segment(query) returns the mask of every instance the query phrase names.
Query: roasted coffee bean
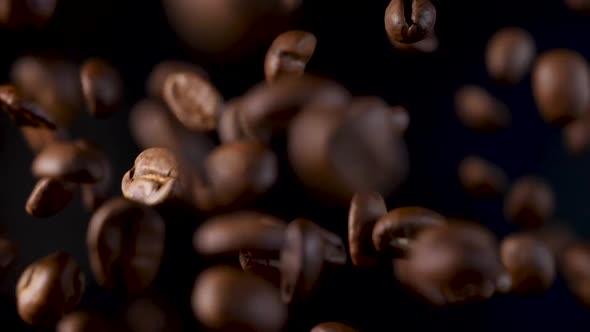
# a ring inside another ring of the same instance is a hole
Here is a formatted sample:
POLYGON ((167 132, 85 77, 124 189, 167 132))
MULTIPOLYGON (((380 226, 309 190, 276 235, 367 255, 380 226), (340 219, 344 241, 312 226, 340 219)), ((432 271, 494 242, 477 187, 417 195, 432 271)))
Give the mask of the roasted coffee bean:
POLYGON ((348 227, 349 247, 352 263, 356 266, 369 266, 373 265, 377 262, 376 258, 377 254, 372 243, 372 232, 376 222, 387 213, 386 203, 380 193, 373 192, 364 192, 360 193, 356 193, 351 200, 348 217, 348 227))
POLYGON ((0 237, 0 281, 5 277, 7 273, 12 267, 17 258, 18 252, 17 246, 11 241, 3 237, 0 237))
POLYGON ((565 49, 555 49, 543 53, 536 62, 533 72, 532 80, 533 92, 537 106, 544 120, 549 123, 559 125, 564 125, 585 114, 590 108, 590 72, 586 60, 577 52, 565 49))
POLYGON ((20 128, 21 133, 26 142, 29 146, 34 154, 37 154, 42 151, 46 147, 56 141, 66 141, 70 138, 68 132, 62 129, 57 129, 57 130, 40 127, 32 127, 26 126, 20 128))
POLYGON ((68 181, 78 183, 95 183, 103 179, 107 175, 108 169, 105 169, 104 155, 96 145, 84 140, 78 140, 69 142, 54 142, 41 151, 34 160, 32 166, 32 171, 35 176, 42 177, 59 178, 68 181))
POLYGON ((267 214, 250 211, 241 211, 220 215, 209 219, 198 228, 193 237, 193 245, 199 254, 206 255, 235 254, 244 249, 253 249, 273 251, 279 252, 284 242, 284 234, 286 227, 286 222, 267 214))
POLYGON ((123 290, 131 294, 136 294, 149 287, 159 271, 160 263, 164 254, 165 225, 160 216, 153 210, 120 197, 109 200, 96 211, 90 221, 87 233, 87 245, 91 267, 97 282, 105 288, 123 290))
POLYGON ((556 275, 555 259, 550 249, 544 243, 537 239, 531 234, 522 233, 508 236, 502 241, 501 248, 501 256, 503 264, 506 269, 511 276, 512 282, 511 292, 519 294, 528 294, 541 293, 547 290, 552 284, 556 275))
POLYGON ((126 309, 124 314, 128 332, 178 332, 184 330, 175 310, 168 305, 164 300, 157 296, 152 295, 150 296, 144 296, 134 300, 126 309))
POLYGON ((281 281, 281 296, 284 302, 289 303, 297 299, 307 299, 313 294, 317 287, 326 262, 340 265, 346 263, 347 257, 343 241, 336 235, 305 219, 299 218, 288 224, 285 236, 285 240, 280 259, 281 281))
POLYGON ((192 307, 194 314, 199 321, 208 328, 218 331, 234 331, 238 330, 268 332, 281 332, 287 320, 287 307, 281 302, 278 290, 268 282, 234 268, 222 266, 208 268, 197 277, 192 294, 192 307))
POLYGON ((281 278, 280 267, 280 251, 258 250, 249 249, 251 250, 240 250, 239 257, 240 265, 244 271, 258 276, 270 282, 274 285, 279 286, 281 278))
POLYGON ((17 309, 21 318, 29 324, 49 327, 56 323, 60 320, 62 316, 74 310, 77 306, 82 296, 85 284, 83 272, 71 256, 63 252, 59 252, 40 259, 28 266, 20 276, 16 290, 17 309))
POLYGON ((372 231, 372 241, 375 248, 379 254, 395 258, 405 257, 412 246, 418 234, 428 228, 441 225, 446 222, 443 216, 435 212, 425 208, 419 207, 401 207, 393 210, 378 219, 372 231))
POLYGON ((22 127, 27 126, 54 129, 56 128, 55 122, 47 112, 38 105, 24 100, 22 96, 13 85, 2 85, 0 88, 0 108, 9 115, 17 126, 22 127))
POLYGON ((590 306, 590 244, 582 242, 573 243, 564 250, 559 267, 560 271, 564 278, 570 291, 586 306, 590 306))
POLYGON ((219 138, 222 143, 231 143, 242 140, 248 138, 242 127, 240 122, 240 118, 238 114, 239 110, 239 99, 235 99, 228 102, 221 113, 218 124, 217 133, 219 138))
POLYGON ((511 125, 511 115, 509 109, 504 103, 497 99, 481 87, 474 85, 466 85, 458 90, 455 94, 455 108, 457 116, 463 125, 474 130, 485 132, 491 132, 506 128, 511 125))
POLYGON ((200 132, 204 132, 213 130, 217 127, 218 121, 224 100, 222 96, 212 84, 197 74, 190 72, 178 72, 168 75, 163 88, 163 96, 170 109, 182 125, 193 131, 200 132))
POLYGON ((525 176, 515 181, 505 199, 504 206, 504 212, 507 219, 518 225, 523 227, 534 228, 541 226, 552 217, 555 209, 555 198, 552 189, 546 181, 539 177, 535 176, 525 176))
POLYGON ((536 52, 535 42, 532 36, 524 29, 515 27, 509 27, 498 30, 489 40, 486 51, 486 67, 489 75, 495 80, 501 83, 512 84, 518 83, 530 71, 536 52))
POLYGON ((113 183, 112 169, 111 162, 103 151, 97 151, 100 155, 97 161, 102 165, 100 166, 103 170, 103 177, 95 183, 90 184, 86 183, 81 184, 82 201, 84 205, 88 210, 93 211, 103 204, 110 196, 111 192, 111 187, 113 183))
POLYGON ((499 196, 505 191, 508 185, 508 177, 502 169, 488 161, 478 156, 470 155, 461 161, 458 168, 458 175, 460 183, 467 192, 476 196, 489 198, 499 196))
POLYGON ((435 33, 433 32, 428 34, 421 40, 415 43, 409 44, 400 42, 390 39, 391 44, 398 50, 404 53, 413 54, 427 54, 432 53, 437 51, 439 45, 439 41, 435 33))
POLYGON ((342 323, 334 322, 324 322, 326 323, 321 323, 312 328, 310 332, 357 332, 359 331, 349 326, 342 323))
POLYGON ((209 78, 207 73, 202 68, 190 63, 174 60, 165 60, 155 65, 148 77, 146 85, 146 89, 149 96, 158 99, 164 99, 164 85, 168 77, 172 74, 180 72, 185 73, 190 73, 201 77, 206 80, 209 78))
POLYGON ((116 325, 100 315, 88 312, 80 311, 76 311, 65 316, 59 321, 56 327, 56 332, 121 332, 121 330, 115 326, 116 325))
POLYGON ((492 233, 479 225, 463 222, 457 222, 428 228, 419 234, 409 252, 407 259, 399 259, 395 261, 395 267, 396 273, 401 282, 409 287, 419 295, 432 304, 441 305, 479 301, 491 297, 496 290, 504 291, 510 288, 510 278, 505 272, 501 264, 496 241, 492 233))
POLYGON ((580 14, 586 14, 584 15, 590 14, 590 1, 588 0, 564 0, 565 4, 573 11, 580 14))
POLYGON ((568 153, 574 156, 578 156, 582 155, 587 152, 590 145, 590 116, 584 116, 580 118, 573 121, 566 126, 563 130, 562 135, 562 139, 566 149, 568 153))
POLYGON ((434 27, 436 20, 436 9, 429 0, 392 0, 387 7, 385 14, 385 29, 390 41, 410 44, 423 40, 429 34, 433 32, 434 27))
POLYGON ((67 205, 72 200, 76 186, 72 183, 66 182, 59 179, 51 178, 41 178, 37 183, 31 193, 26 203, 25 209, 28 214, 36 218, 46 218, 53 217, 64 209, 67 205))
POLYGON ((108 63, 101 59, 97 58, 93 58, 88 60, 81 66, 80 76, 83 92, 88 110, 91 115, 97 118, 105 118, 109 117, 118 110, 121 105, 123 97, 123 81, 118 71, 108 63))
POLYGON ((304 72, 307 64, 313 55, 317 44, 317 39, 312 33, 299 30, 292 30, 280 34, 272 43, 266 55, 264 66, 265 77, 268 82, 272 82, 283 76, 301 76, 304 72))

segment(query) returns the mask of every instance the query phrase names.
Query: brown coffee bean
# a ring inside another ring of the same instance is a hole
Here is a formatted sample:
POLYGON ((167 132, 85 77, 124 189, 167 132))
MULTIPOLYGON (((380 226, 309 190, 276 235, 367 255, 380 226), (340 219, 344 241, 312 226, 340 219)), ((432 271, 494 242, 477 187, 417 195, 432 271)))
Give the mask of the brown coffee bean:
POLYGON ((549 123, 559 125, 564 125, 585 114, 590 107, 590 72, 586 61, 583 56, 572 50, 560 49, 555 49, 543 53, 536 61, 532 78, 533 92, 537 106, 544 120, 549 123))
POLYGON ((375 249, 372 244, 372 232, 376 222, 387 213, 386 203, 380 193, 372 192, 363 192, 361 193, 356 193, 351 200, 348 217, 348 225, 349 247, 352 263, 356 266, 369 266, 373 265, 377 262, 375 249))
POLYGON ((74 310, 81 299, 85 284, 84 276, 79 266, 70 255, 63 252, 59 252, 40 259, 28 266, 20 276, 16 290, 17 309, 21 318, 29 324, 49 327, 56 323, 62 316, 74 310))
POLYGON ((264 66, 265 75, 267 82, 272 82, 281 77, 286 76, 301 76, 304 72, 307 64, 313 55, 317 44, 317 39, 312 33, 299 30, 292 30, 283 33, 276 37, 269 49, 266 55, 264 66))
POLYGON ((279 286, 281 278, 280 267, 280 251, 273 251, 249 249, 251 250, 240 250, 239 257, 240 265, 244 271, 260 277, 270 282, 274 285, 279 286))
POLYGON ((390 41, 412 44, 424 39, 427 35, 433 31, 436 20, 436 9, 429 0, 392 0, 387 7, 385 14, 385 29, 390 41))
POLYGON ((218 266, 206 270, 199 275, 195 283, 192 295, 192 307, 194 314, 199 321, 208 328, 218 331, 234 331, 238 330, 268 332, 280 332, 285 325, 287 317, 287 307, 281 302, 278 290, 268 282, 234 268, 222 266, 218 266))
POLYGON ((105 118, 109 117, 118 110, 121 105, 123 97, 123 81, 118 71, 108 63, 101 59, 97 58, 90 58, 81 66, 80 77, 83 91, 88 111, 91 115, 97 118, 105 118))
POLYGON ((239 110, 239 99, 235 99, 228 102, 225 106, 223 110, 220 115, 217 131, 219 139, 223 143, 232 143, 238 141, 243 140, 247 138, 246 134, 242 128, 240 122, 240 118, 238 114, 239 110))
POLYGON ((522 233, 508 236, 502 241, 501 248, 501 256, 503 264, 506 269, 511 276, 512 282, 511 292, 519 294, 529 294, 542 293, 552 286, 556 273, 555 260, 551 250, 547 246, 530 234, 522 233))
POLYGON ((590 1, 586 0, 564 0, 565 4, 573 11, 579 14, 586 14, 584 15, 590 14, 590 1))
POLYGON ((144 296, 134 300, 126 309, 124 314, 128 332, 177 332, 186 330, 182 326, 175 308, 171 308, 166 301, 158 296, 150 295, 152 296, 144 296))
POLYGON ((560 266, 560 271, 564 278, 570 291, 585 305, 590 307, 590 246, 588 243, 578 242, 567 247, 563 253, 560 266))
POLYGON ((64 142, 56 141, 49 145, 37 155, 32 164, 32 171, 35 176, 40 177, 60 178, 66 181, 78 183, 95 183, 105 178, 109 170, 105 169, 104 155, 96 145, 84 140, 76 140, 78 141, 64 142))
POLYGON ((68 132, 62 129, 57 129, 57 130, 40 127, 32 127, 26 126, 20 128, 21 133, 26 142, 29 146, 34 154, 37 154, 42 151, 46 147, 56 141, 65 141, 69 140, 69 136, 68 132))
POLYGON ((536 46, 533 38, 525 29, 514 27, 509 27, 498 30, 489 40, 486 51, 486 66, 489 76, 500 83, 511 84, 519 83, 530 70, 536 53, 536 46))
POLYGON ((566 149, 568 153, 574 156, 580 156, 587 152, 590 145, 590 117, 584 116, 580 118, 575 120, 570 123, 563 129, 562 134, 562 139, 566 149))
POLYGON ((417 207, 401 207, 393 210, 378 219, 372 231, 372 241, 377 253, 391 257, 398 258, 405 257, 412 246, 418 234, 428 228, 442 225, 446 222, 443 216, 435 212, 425 208, 417 207))
POLYGON ((36 218, 48 218, 54 216, 63 210, 72 199, 74 194, 76 187, 73 183, 65 182, 61 180, 52 178, 42 178, 37 183, 28 198, 25 209, 28 214, 36 218))
POLYGON ((146 85, 146 89, 149 96, 158 99, 164 99, 164 85, 169 75, 180 72, 185 73, 190 73, 197 75, 206 80, 209 80, 208 74, 200 67, 190 63, 174 60, 165 60, 155 65, 148 77, 146 85))
POLYGON ((555 199, 553 191, 547 182, 541 178, 536 176, 525 176, 515 181, 505 199, 504 206, 504 211, 506 218, 519 226, 533 228, 539 227, 552 217, 555 209, 555 199))
POLYGON ((508 185, 508 177, 502 169, 488 161, 478 156, 470 155, 461 161, 458 168, 458 176, 461 184, 467 192, 476 196, 488 198, 499 196, 504 193, 508 185))
POLYGON ((110 161, 103 151, 96 151, 101 155, 98 159, 98 162, 102 165, 100 166, 103 170, 103 177, 95 183, 90 184, 86 183, 81 184, 82 201, 85 207, 90 211, 94 211, 99 207, 110 197, 111 191, 111 187, 113 183, 112 167, 110 161))
POLYGON ((0 108, 9 115, 17 126, 22 127, 28 126, 31 127, 38 127, 52 129, 56 128, 55 122, 47 112, 38 105, 24 100, 24 99, 20 92, 12 85, 0 85, 0 108))
POLYGON ((163 95, 166 102, 172 112, 183 126, 193 131, 200 132, 211 131, 217 127, 219 115, 222 109, 223 97, 211 83, 204 79, 200 75, 189 72, 178 72, 168 75, 163 88, 163 95))
POLYGON ((281 281, 281 295, 284 302, 289 303, 296 299, 307 299, 313 294, 317 287, 326 262, 339 265, 345 264, 347 259, 346 250, 342 241, 338 236, 305 219, 299 219, 292 221, 287 227, 284 244, 280 259, 281 281))
POLYGON ((8 272, 12 267, 16 260, 18 255, 18 250, 16 245, 11 241, 3 237, 0 237, 0 281, 4 278, 8 272))
POLYGON ((509 109, 504 103, 497 99, 481 87, 474 85, 466 85, 458 90, 455 94, 455 108, 457 116, 464 126, 474 130, 485 132, 492 132, 510 127, 511 123, 511 115, 509 109))
POLYGON ((434 32, 427 34, 423 39, 415 43, 409 44, 400 42, 390 39, 391 44, 398 50, 404 53, 413 54, 427 54, 436 52, 438 48, 439 44, 438 38, 434 32))
POLYGON ((87 245, 91 267, 97 281, 102 287, 123 290, 131 294, 136 294, 149 287, 158 273, 164 251, 165 231, 165 223, 156 212, 150 208, 136 204, 120 197, 111 199, 104 204, 95 212, 90 221, 87 233, 87 245))
POLYGON ((59 321, 56 327, 56 332, 117 332, 122 331, 114 325, 114 324, 105 318, 97 314, 81 311, 76 311, 65 316, 59 321))
POLYGON ((326 323, 321 323, 312 328, 310 332, 357 332, 359 331, 349 326, 342 323, 334 322, 324 322, 326 323))

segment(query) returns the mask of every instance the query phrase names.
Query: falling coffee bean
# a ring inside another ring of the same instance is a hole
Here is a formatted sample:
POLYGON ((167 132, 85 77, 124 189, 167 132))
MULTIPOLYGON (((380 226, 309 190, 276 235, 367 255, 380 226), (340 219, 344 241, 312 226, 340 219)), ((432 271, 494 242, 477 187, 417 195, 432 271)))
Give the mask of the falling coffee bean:
POLYGON ((325 322, 319 324, 312 328, 310 332, 357 332, 359 331, 349 326, 342 323, 334 322, 325 322))
POLYGON ((507 106, 481 87, 474 85, 466 85, 459 89, 455 94, 455 108, 457 116, 464 126, 477 131, 488 132, 492 132, 507 128, 511 125, 511 115, 507 106))
POLYGON ((590 145, 590 116, 584 116, 580 118, 573 121, 563 128, 562 135, 562 139, 564 143, 566 149, 568 153, 574 156, 580 156, 587 152, 590 145))
POLYGON ((363 192, 361 193, 356 193, 351 200, 348 217, 348 228, 349 246, 352 263, 356 266, 369 266, 374 265, 377 261, 377 254, 372 243, 372 234, 375 223, 387 213, 386 203, 380 193, 372 192, 363 192))
POLYGON ((56 332, 121 332, 121 330, 114 325, 111 321, 97 314, 83 311, 76 311, 65 316, 59 321, 56 327, 56 332))
POLYGON ((436 20, 436 9, 429 0, 391 0, 385 12, 385 29, 388 36, 391 41, 410 44, 418 42, 422 40, 433 31, 436 20))
POLYGON ((26 126, 31 127, 36 127, 52 129, 56 128, 55 122, 49 114, 38 105, 24 100, 22 96, 13 85, 2 85, 0 88, 0 108, 9 115, 17 126, 22 127, 26 126))
POLYGON ((508 184, 508 177, 502 169, 488 161, 478 156, 470 155, 461 161, 458 168, 458 174, 460 182, 463 187, 467 192, 476 196, 488 198, 499 196, 505 191, 508 184))
POLYGON ((292 30, 280 34, 273 42, 266 55, 264 66, 265 77, 268 82, 272 82, 284 76, 301 76, 305 70, 305 67, 313 55, 317 44, 317 39, 312 33, 299 30, 292 30))
POLYGON ((62 129, 51 129, 39 127, 33 127, 25 126, 20 128, 21 133, 24 139, 34 154, 38 154, 49 145, 56 141, 65 141, 69 140, 69 136, 68 132, 62 129))
POLYGON ((532 36, 524 29, 515 27, 502 28, 494 34, 488 42, 486 53, 486 67, 489 75, 495 80, 501 83, 512 84, 518 83, 530 71, 536 52, 535 42, 532 36))
POLYGON ((75 184, 52 178, 41 178, 37 183, 28 198, 25 209, 28 214, 36 218, 48 218, 56 215, 63 210, 72 199, 76 188, 75 184))
POLYGON ((239 257, 240 266, 242 267, 243 271, 250 273, 270 282, 274 285, 279 286, 281 278, 280 267, 280 251, 258 250, 251 249, 247 250, 240 250, 239 257))
POLYGON ((118 110, 121 105, 123 97, 123 82, 121 77, 117 70, 108 63, 101 59, 93 58, 86 61, 82 66, 80 73, 82 88, 86 103, 87 108, 90 114, 95 117, 100 119, 109 117, 118 110))
POLYGON ((544 179, 536 176, 525 176, 515 181, 505 199, 504 206, 504 212, 507 219, 520 226, 530 228, 535 228, 541 226, 552 217, 555 209, 555 198, 552 189, 544 179))
POLYGON ((218 123, 217 133, 219 138, 222 143, 231 143, 242 140, 247 139, 247 135, 243 129, 240 120, 239 111, 239 107, 240 97, 232 100, 225 104, 224 108, 220 115, 218 123))
POLYGON ((590 244, 582 242, 572 244, 565 249, 562 256, 560 267, 560 271, 564 278, 570 291, 586 306, 590 307, 590 244))
POLYGON ((168 77, 171 75, 179 72, 184 73, 189 73, 200 76, 204 79, 208 79, 208 74, 201 68, 193 64, 175 60, 165 60, 155 65, 148 77, 146 85, 146 89, 149 96, 158 99, 164 99, 164 85, 168 77))

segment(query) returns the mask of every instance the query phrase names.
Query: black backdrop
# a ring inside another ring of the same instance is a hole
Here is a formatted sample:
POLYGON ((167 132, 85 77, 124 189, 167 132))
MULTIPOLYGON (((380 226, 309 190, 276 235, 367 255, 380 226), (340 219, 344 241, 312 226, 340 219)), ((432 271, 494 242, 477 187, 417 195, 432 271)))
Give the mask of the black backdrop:
MULTIPOLYGON (((558 47, 573 48, 590 57, 587 33, 590 29, 590 18, 571 14, 559 0, 533 1, 496 0, 492 1, 436 1, 438 15, 436 28, 440 41, 439 51, 431 55, 405 55, 395 51, 389 44, 383 28, 383 16, 387 0, 308 0, 290 27, 309 30, 318 36, 318 47, 307 71, 337 79, 356 95, 380 95, 390 103, 405 105, 411 113, 411 125, 407 137, 411 159, 411 174, 399 192, 388 198, 388 206, 423 205, 450 216, 472 218, 482 222, 501 236, 516 230, 503 219, 500 201, 484 202, 470 198, 459 188, 456 177, 457 163, 468 153, 480 154, 502 166, 512 178, 531 173, 545 175, 558 194, 558 219, 571 225, 582 235, 587 231, 586 220, 590 215, 590 206, 587 202, 590 178, 585 170, 590 166, 590 157, 570 158, 564 153, 559 130, 543 123, 533 103, 529 78, 513 87, 497 86, 487 77, 483 63, 483 53, 487 40, 495 30, 508 25, 526 27, 534 36, 540 51, 558 47), (453 92, 464 83, 475 83, 486 87, 509 105, 513 115, 513 128, 495 135, 479 135, 461 127, 453 113, 453 92)), ((99 121, 83 116, 74 128, 74 135, 87 137, 100 143, 109 153, 115 168, 114 194, 120 194, 119 180, 132 163, 139 150, 129 136, 127 121, 129 108, 144 95, 144 81, 153 65, 162 59, 178 59, 192 61, 205 67, 216 85, 228 99, 244 92, 247 88, 263 79, 262 64, 268 41, 251 53, 229 63, 220 62, 192 52, 182 44, 168 25, 160 1, 154 0, 63 0, 54 19, 44 30, 18 32, 0 29, 0 80, 7 82, 10 65, 18 56, 33 52, 57 52, 77 61, 93 56, 102 56, 119 68, 125 79, 127 107, 111 119, 99 121)), ((587 331, 590 315, 567 291, 562 279, 544 296, 529 298, 501 296, 483 304, 445 310, 434 310, 410 300, 389 275, 372 271, 356 271, 349 267, 330 276, 321 293, 305 307, 293 310, 293 331, 307 331, 311 325, 322 320, 343 320, 368 331, 412 331, 468 329, 478 331, 546 330, 558 328, 564 331, 587 331)), ((8 118, 1 117, 0 153, 3 163, 1 175, 3 186, 0 192, 0 222, 6 233, 20 245, 20 260, 2 286, 1 331, 27 330, 16 315, 13 295, 18 274, 33 260, 57 250, 69 251, 90 275, 85 249, 85 229, 90 216, 77 198, 64 212, 49 220, 35 220, 24 213, 24 203, 35 181, 30 172, 31 153, 8 118)), ((200 264, 191 249, 192 231, 200 221, 199 217, 164 211, 169 217, 170 254, 157 281, 157 288, 167 295, 189 331, 198 327, 189 310, 189 291, 200 264)), ((268 203, 267 210, 284 218, 307 217, 346 237, 346 210, 323 207, 306 198, 300 189, 286 189, 282 186, 268 203)), ((116 313, 122 301, 114 294, 102 292, 91 281, 81 307, 116 313)))

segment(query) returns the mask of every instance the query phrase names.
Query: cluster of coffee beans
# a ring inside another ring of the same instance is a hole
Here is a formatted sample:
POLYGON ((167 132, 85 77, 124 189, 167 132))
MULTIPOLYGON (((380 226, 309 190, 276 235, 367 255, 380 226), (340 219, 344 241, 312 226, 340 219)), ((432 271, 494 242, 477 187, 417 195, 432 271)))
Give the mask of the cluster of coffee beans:
MULTIPOLYGON (((457 167, 458 181, 468 194, 485 199, 504 198, 504 214, 520 231, 498 240, 494 232, 473 221, 454 218, 422 206, 387 207, 385 198, 397 191, 409 175, 410 160, 404 136, 410 124, 409 111, 378 96, 356 96, 336 80, 305 72, 321 42, 311 31, 289 30, 276 35, 261 63, 265 80, 234 98, 225 98, 204 69, 195 64, 173 60, 158 62, 146 80, 146 96, 132 107, 129 116, 130 133, 141 150, 125 174, 114 174, 109 154, 91 140, 71 134, 72 125, 84 109, 95 120, 109 118, 124 107, 124 83, 119 71, 102 58, 88 58, 81 65, 61 58, 26 55, 13 62, 9 81, 0 86, 0 107, 18 129, 34 155, 30 171, 37 180, 22 211, 37 219, 55 217, 80 193, 85 207, 92 213, 86 232, 87 257, 93 276, 87 276, 71 254, 61 250, 39 258, 23 270, 16 286, 16 310, 23 321, 40 330, 64 332, 105 331, 183 331, 173 316, 177 313, 148 297, 164 264, 192 264, 177 252, 170 254, 170 227, 198 216, 191 246, 206 266, 190 277, 193 283, 185 305, 197 322, 208 331, 286 331, 296 308, 298 312, 345 268, 376 271, 401 285, 405 291, 428 305, 442 307, 485 301, 500 293, 527 296, 546 292, 560 274, 578 300, 590 306, 590 245, 567 231, 560 232, 550 225, 557 203, 556 195, 547 180, 533 173, 512 180, 493 162, 475 154, 466 156, 457 167), (276 216, 260 204, 274 194, 277 187, 287 188, 295 183, 304 188, 306 196, 329 207, 338 206, 348 211, 346 238, 320 220, 310 220, 304 211, 288 221, 276 216), (114 317, 79 308, 89 280, 94 280, 105 293, 115 293, 130 301, 124 315, 114 317), (120 195, 113 190, 120 181, 120 195)), ((507 27, 496 32, 488 42, 484 63, 491 81, 504 86, 514 85, 531 75, 531 91, 543 121, 562 128, 564 145, 573 156, 590 150, 590 68, 585 58, 574 50, 554 49, 538 54, 534 37, 523 28, 507 27)), ((217 53, 260 36, 265 24, 272 25, 299 8, 302 0, 169 0, 164 5, 174 29, 194 47, 217 53), (206 26, 220 20, 227 23, 224 29, 210 31, 206 26)), ((428 0, 391 0, 384 13, 384 30, 393 47, 405 53, 430 53, 437 49, 439 41, 434 31, 438 9, 428 0)), ((491 135, 513 126, 510 106, 479 85, 467 83, 454 93, 456 116, 467 129, 491 135)), ((42 26, 54 13, 58 1, 0 1, 0 23, 14 29, 42 26)), ((3 234, 0 238, 0 279, 14 266, 18 246, 3 234)), ((360 329, 352 321, 324 319, 311 328, 311 332, 352 332, 360 329)), ((590 11, 590 1, 564 1, 578 12, 590 11)))

